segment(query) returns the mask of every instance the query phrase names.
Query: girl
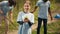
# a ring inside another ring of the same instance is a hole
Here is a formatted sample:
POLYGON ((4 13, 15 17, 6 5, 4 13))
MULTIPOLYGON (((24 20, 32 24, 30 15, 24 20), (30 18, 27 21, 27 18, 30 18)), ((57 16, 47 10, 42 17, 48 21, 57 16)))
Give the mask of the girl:
POLYGON ((26 2, 25 1, 24 7, 24 11, 20 12, 19 12, 17 20, 17 23, 21 24, 19 26, 19 30, 18 34, 31 34, 31 27, 34 22, 34 15, 33 14, 29 12, 30 8, 30 4, 26 2))

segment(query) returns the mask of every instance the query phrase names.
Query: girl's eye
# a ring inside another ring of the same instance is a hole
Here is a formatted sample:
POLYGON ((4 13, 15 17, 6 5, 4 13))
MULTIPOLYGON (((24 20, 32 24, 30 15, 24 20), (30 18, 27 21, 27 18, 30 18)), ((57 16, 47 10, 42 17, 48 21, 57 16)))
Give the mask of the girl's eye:
POLYGON ((25 7, 30 7, 26 5, 25 7))
POLYGON ((28 5, 27 7, 29 7, 28 5))

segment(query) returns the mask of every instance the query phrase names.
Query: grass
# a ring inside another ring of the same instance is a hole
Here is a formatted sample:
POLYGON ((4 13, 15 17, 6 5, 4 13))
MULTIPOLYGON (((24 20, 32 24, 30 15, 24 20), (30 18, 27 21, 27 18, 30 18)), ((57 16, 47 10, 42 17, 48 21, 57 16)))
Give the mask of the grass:
MULTIPOLYGON (((47 25, 48 31, 47 29, 47 34, 60 34, 60 21, 58 21, 47 25)), ((42 26, 40 31, 42 31, 39 33, 43 34, 44 32, 43 26, 42 26)), ((34 34, 36 34, 36 31, 31 32, 34 34)))
POLYGON ((60 34, 60 21, 57 21, 57 22, 49 24, 48 25, 48 33, 51 34, 60 34))

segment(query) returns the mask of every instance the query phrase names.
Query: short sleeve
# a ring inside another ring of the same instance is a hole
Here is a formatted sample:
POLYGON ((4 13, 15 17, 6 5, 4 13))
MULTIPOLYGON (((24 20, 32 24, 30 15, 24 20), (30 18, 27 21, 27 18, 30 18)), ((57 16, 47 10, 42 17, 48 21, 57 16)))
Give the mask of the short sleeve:
POLYGON ((34 23, 34 15, 32 13, 31 20, 30 22, 34 23))
POLYGON ((39 3, 41 2, 37 1, 36 6, 39 6, 39 3))
POLYGON ((20 11, 17 18, 17 21, 22 21, 22 13, 20 11))
POLYGON ((50 1, 48 1, 48 7, 50 7, 50 1))

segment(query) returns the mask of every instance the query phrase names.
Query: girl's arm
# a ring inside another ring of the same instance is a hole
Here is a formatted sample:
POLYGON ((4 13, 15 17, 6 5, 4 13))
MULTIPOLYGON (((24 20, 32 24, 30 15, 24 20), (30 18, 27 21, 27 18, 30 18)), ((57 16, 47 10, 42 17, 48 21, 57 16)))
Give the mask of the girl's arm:
POLYGON ((21 11, 18 15, 17 20, 17 24, 18 22, 21 26, 23 23, 21 13, 21 11))
POLYGON ((32 26, 34 23, 34 15, 32 15, 31 18, 32 19, 28 22, 29 26, 32 26))
POLYGON ((21 25, 25 22, 21 21, 17 21, 17 23, 19 23, 21 25))
POLYGON ((32 27, 33 23, 29 21, 28 23, 30 27, 31 25, 32 27))

